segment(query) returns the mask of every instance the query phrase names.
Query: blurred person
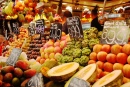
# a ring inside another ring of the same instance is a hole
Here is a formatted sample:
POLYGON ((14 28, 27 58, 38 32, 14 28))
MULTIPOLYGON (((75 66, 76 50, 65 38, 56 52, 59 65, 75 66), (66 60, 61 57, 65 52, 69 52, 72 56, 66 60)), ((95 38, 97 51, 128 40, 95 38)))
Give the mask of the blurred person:
POLYGON ((66 10, 63 14, 63 21, 62 32, 66 33, 67 35, 68 33, 67 22, 67 18, 72 17, 72 13, 70 11, 66 10))
POLYGON ((96 7, 91 11, 92 22, 91 20, 91 27, 94 27, 98 29, 98 31, 102 31, 103 30, 103 26, 101 26, 100 22, 99 24, 98 15, 98 6, 94 6, 96 7))

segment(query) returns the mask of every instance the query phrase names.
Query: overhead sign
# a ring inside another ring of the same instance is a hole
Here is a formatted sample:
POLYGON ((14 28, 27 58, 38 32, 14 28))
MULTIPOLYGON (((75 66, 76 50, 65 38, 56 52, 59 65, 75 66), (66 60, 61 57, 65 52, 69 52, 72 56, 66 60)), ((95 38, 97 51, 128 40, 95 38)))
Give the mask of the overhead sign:
POLYGON ((41 73, 36 73, 36 75, 35 75, 26 83, 25 87, 44 87, 42 75, 41 73))
POLYGON ((130 33, 129 25, 128 27, 125 21, 106 21, 104 25, 103 33, 101 39, 101 43, 106 44, 118 44, 123 45, 129 42, 128 41, 128 40, 130 33))
POLYGON ((71 38, 83 38, 83 32, 81 22, 79 17, 77 16, 73 16, 75 17, 71 17, 67 18, 67 26, 69 34, 71 38))
POLYGON ((70 83, 68 87, 91 87, 90 84, 85 81, 86 80, 81 79, 74 77, 76 78, 73 78, 70 82, 70 83))
POLYGON ((61 39, 62 31, 62 24, 58 23, 53 23, 52 25, 51 23, 50 34, 50 39, 57 40, 57 39, 61 39))
POLYGON ((19 57, 22 52, 23 51, 19 48, 14 48, 11 53, 6 62, 7 66, 8 65, 14 66, 19 57))

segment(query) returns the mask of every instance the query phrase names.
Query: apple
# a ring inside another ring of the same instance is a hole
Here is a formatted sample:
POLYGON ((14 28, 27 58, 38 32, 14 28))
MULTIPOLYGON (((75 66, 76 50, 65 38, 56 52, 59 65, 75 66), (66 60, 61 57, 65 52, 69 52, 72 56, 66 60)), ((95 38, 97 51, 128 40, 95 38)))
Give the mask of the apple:
POLYGON ((56 53, 50 53, 49 56, 50 59, 54 58, 55 54, 56 53))
POLYGON ((60 46, 60 42, 58 41, 54 43, 54 47, 59 46, 60 46))
POLYGON ((54 48, 55 47, 51 46, 47 48, 47 53, 53 53, 54 52, 54 48))
POLYGON ((43 51, 41 54, 42 59, 43 58, 45 57, 45 53, 43 51))
POLYGON ((64 39, 64 41, 61 41, 60 44, 60 48, 64 49, 62 48, 66 47, 67 42, 65 40, 64 39))
POLYGON ((54 46, 54 42, 50 40, 46 43, 47 47, 54 46))
POLYGON ((45 58, 41 58, 43 59, 40 59, 40 64, 43 64, 44 63, 46 59, 45 58))
POLYGON ((45 53, 45 57, 43 58, 48 59, 49 58, 49 54, 47 53, 45 53))
POLYGON ((66 35, 61 37, 61 41, 66 40, 67 36, 66 35))
POLYGON ((57 47, 54 47, 54 53, 61 53, 62 51, 62 50, 59 46, 55 46, 57 47))

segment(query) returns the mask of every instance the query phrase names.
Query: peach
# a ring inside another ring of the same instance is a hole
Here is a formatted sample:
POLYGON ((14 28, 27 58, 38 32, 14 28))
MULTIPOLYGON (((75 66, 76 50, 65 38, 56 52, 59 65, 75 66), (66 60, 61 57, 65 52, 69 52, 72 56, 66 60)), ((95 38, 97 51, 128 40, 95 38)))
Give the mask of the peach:
POLYGON ((67 36, 66 35, 61 37, 61 41, 66 40, 67 36))
POLYGON ((18 68, 15 68, 14 71, 14 75, 19 78, 20 77, 22 77, 23 73, 22 69, 18 68))
POLYGON ((103 51, 99 51, 101 52, 98 52, 97 57, 98 60, 103 62, 107 61, 106 60, 107 53, 103 51))
POLYGON ((126 55, 130 55, 130 44, 125 44, 122 48, 122 52, 128 54, 126 55))
POLYGON ((91 52, 90 55, 89 55, 91 60, 95 60, 96 62, 97 58, 97 53, 95 52, 91 52))
POLYGON ((18 60, 16 63, 16 67, 18 67, 22 69, 22 70, 26 70, 29 69, 29 66, 27 62, 23 60, 18 60))
POLYGON ((121 46, 117 44, 113 45, 111 47, 111 53, 116 54, 123 52, 122 51, 122 46, 121 46))
POLYGON ((1 74, 4 74, 9 73, 14 71, 14 67, 12 66, 6 66, 1 69, 1 74))
POLYGON ((129 64, 125 64, 123 67, 123 73, 125 77, 130 78, 130 65, 129 64))
POLYGON ((111 53, 107 55, 106 58, 107 61, 114 64, 115 62, 116 64, 116 55, 111 53))
POLYGON ((88 64, 92 64, 97 62, 94 60, 90 60, 89 59, 88 64))
POLYGON ((59 46, 60 46, 60 42, 58 41, 54 43, 54 47, 59 46))
POLYGON ((60 42, 60 47, 62 50, 65 46, 66 47, 67 42, 64 40, 60 42))
POLYGON ((93 51, 97 53, 101 51, 102 45, 100 44, 96 44, 95 46, 94 44, 93 51))
POLYGON ((127 63, 130 64, 130 54, 127 58, 127 63))
POLYGON ((62 50, 59 46, 55 46, 57 47, 54 47, 54 53, 61 53, 62 51, 62 50))
POLYGON ((104 62, 100 61, 97 61, 96 63, 99 69, 103 69, 104 62))
POLYGON ((55 54, 56 53, 50 53, 49 56, 50 60, 52 58, 54 58, 55 54))
POLYGON ((124 53, 118 53, 116 58, 117 62, 123 64, 123 66, 126 62, 127 64, 127 59, 128 55, 124 53))
POLYGON ((105 62, 103 66, 104 71, 111 72, 113 71, 113 64, 108 62, 105 62))
POLYGON ((104 52, 110 53, 111 50, 111 46, 107 44, 104 44, 101 49, 101 51, 106 51, 104 52))
POLYGON ((115 63, 113 66, 113 70, 122 70, 123 68, 123 64, 119 63, 115 63))
POLYGON ((25 71, 24 70, 24 75, 26 78, 30 78, 36 74, 36 70, 34 69, 29 69, 25 71))

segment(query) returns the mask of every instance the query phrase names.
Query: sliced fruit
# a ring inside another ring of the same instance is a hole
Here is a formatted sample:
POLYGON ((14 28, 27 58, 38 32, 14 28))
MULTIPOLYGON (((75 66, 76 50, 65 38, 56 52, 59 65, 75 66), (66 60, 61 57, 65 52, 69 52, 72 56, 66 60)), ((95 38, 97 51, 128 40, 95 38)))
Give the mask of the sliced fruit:
POLYGON ((97 67, 96 64, 89 64, 89 65, 83 68, 79 71, 72 77, 69 79, 65 85, 65 87, 69 87, 68 86, 71 80, 75 77, 82 79, 91 83, 93 83, 95 81, 97 72, 95 71, 97 71, 97 67))
POLYGON ((95 83, 94 84, 92 87, 104 87, 102 86, 107 87, 119 87, 123 84, 122 83, 123 74, 121 70, 115 70, 110 73, 106 75, 100 79, 95 83))
POLYGON ((65 63, 61 65, 57 66, 54 67, 47 72, 48 76, 52 79, 51 80, 60 82, 63 81, 64 81, 68 79, 73 75, 74 75, 76 71, 79 67, 79 64, 75 62, 70 62, 72 63, 65 63))
POLYGON ((129 82, 127 83, 126 83, 120 86, 121 87, 129 87, 130 86, 130 82, 129 82))

